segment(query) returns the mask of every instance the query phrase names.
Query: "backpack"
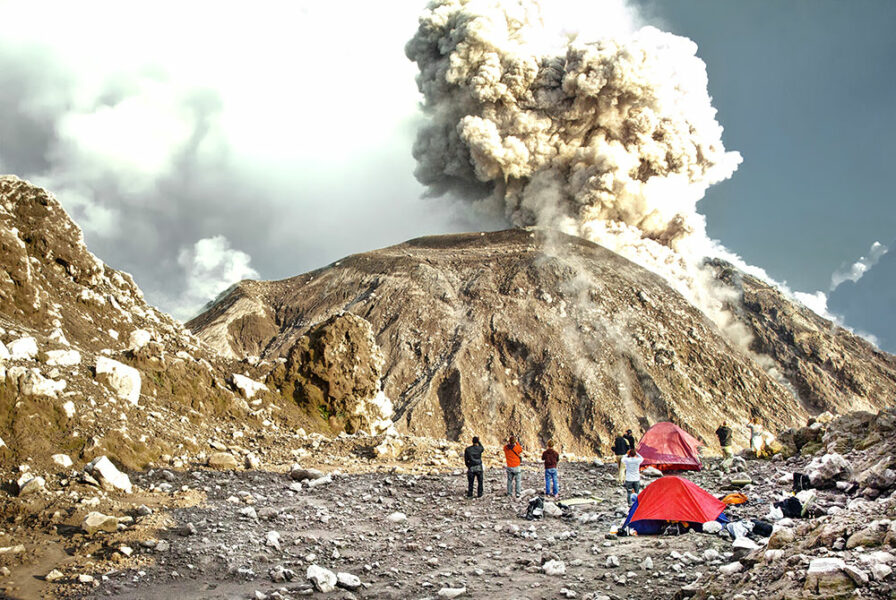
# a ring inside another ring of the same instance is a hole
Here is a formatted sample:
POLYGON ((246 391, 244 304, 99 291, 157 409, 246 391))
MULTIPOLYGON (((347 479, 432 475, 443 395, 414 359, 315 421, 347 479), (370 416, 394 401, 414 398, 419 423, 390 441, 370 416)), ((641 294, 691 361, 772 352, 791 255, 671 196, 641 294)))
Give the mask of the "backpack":
POLYGON ((768 537, 772 534, 773 530, 773 526, 769 523, 758 519, 754 519, 752 533, 758 536, 763 537, 768 537))
POLYGON ((784 500, 779 502, 775 502, 773 506, 780 508, 784 517, 791 518, 800 518, 802 511, 802 504, 796 497, 789 497, 784 500))
POLYGON ((798 492, 804 490, 810 489, 811 485, 810 478, 806 475, 802 473, 794 472, 793 475, 793 491, 798 492))
POLYGON ((542 497, 536 497, 529 501, 529 503, 524 518, 528 520, 534 520, 539 519, 543 516, 544 508, 544 503, 542 497))

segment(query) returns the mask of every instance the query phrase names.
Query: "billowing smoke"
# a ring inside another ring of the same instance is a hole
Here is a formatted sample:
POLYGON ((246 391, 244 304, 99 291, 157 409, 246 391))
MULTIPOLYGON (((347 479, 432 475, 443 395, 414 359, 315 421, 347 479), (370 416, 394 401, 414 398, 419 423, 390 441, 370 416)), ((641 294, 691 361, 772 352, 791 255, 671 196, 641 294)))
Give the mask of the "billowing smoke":
MULTIPOLYGON (((693 41, 648 27, 636 28, 634 18, 597 21, 598 32, 564 31, 557 23, 573 24, 585 21, 576 9, 593 18, 592 3, 479 0, 436 0, 423 12, 417 33, 406 47, 406 53, 419 67, 418 84, 428 122, 418 135, 413 152, 418 162, 416 176, 436 195, 448 194, 472 200, 481 208, 502 211, 511 224, 545 226, 589 238, 662 275, 724 328, 729 322, 711 276, 700 271, 700 258, 721 250, 706 237, 704 220, 695 207, 710 186, 731 176, 741 161, 739 153, 726 151, 708 92, 706 70, 693 41)), ((613 15, 632 14, 622 3, 599 3, 613 15)))

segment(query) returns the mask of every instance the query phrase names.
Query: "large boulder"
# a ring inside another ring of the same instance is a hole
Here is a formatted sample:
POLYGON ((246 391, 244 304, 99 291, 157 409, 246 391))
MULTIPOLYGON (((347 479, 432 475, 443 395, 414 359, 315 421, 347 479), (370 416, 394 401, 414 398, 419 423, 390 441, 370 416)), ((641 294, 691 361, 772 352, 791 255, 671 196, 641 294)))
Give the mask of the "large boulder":
POLYGON ((815 459, 807 466, 811 483, 815 488, 833 487, 837 481, 841 481, 849 479, 853 471, 853 466, 842 455, 835 453, 831 453, 815 459))
POLYGON ((112 532, 117 531, 119 521, 117 517, 108 515, 98 512, 90 512, 82 522, 81 528, 90 536, 99 531, 112 532))
POLYGON ((328 593, 334 590, 338 582, 338 578, 336 574, 325 568, 312 564, 307 569, 306 574, 306 578, 311 581, 314 586, 319 592, 328 593))
POLYGON ((77 350, 50 350, 45 353, 46 360, 45 361, 48 366, 75 366, 81 364, 81 354, 77 350))
POLYGON ((21 394, 27 396, 42 396, 54 398, 68 386, 66 380, 56 380, 43 377, 39 369, 35 368, 27 368, 18 366, 8 369, 6 376, 7 381, 17 385, 21 394))
POLYGON ((804 589, 812 593, 817 593, 824 598, 848 594, 856 587, 855 582, 845 570, 846 565, 842 559, 836 558, 816 558, 811 561, 806 577, 804 589))
POLYGON ((260 392, 267 390, 267 386, 263 383, 259 382, 240 374, 231 375, 233 384, 246 399, 251 399, 260 392))
POLYGON ((137 369, 100 355, 96 362, 96 375, 97 379, 104 382, 112 388, 118 398, 125 400, 136 406, 139 400, 141 385, 141 376, 137 369))
POLYGON ((393 404, 381 389, 381 377, 385 359, 376 341, 372 326, 367 320, 349 312, 331 318, 310 331, 292 347, 285 361, 272 372, 268 379, 270 385, 282 389, 283 393, 326 419, 331 427, 353 433, 363 430, 375 434, 392 430, 393 404))
POLYGON ((9 343, 8 350, 13 360, 33 360, 37 356, 38 350, 36 340, 32 337, 28 336, 17 339, 9 343))

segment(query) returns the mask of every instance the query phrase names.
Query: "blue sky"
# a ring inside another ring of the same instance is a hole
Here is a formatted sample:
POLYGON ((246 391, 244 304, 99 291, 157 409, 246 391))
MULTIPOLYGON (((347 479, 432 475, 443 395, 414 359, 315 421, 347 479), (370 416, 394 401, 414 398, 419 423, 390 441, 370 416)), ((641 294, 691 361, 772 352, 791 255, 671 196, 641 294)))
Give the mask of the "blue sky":
MULTIPOLYGON (((89 247, 110 265, 132 272, 150 301, 180 317, 188 317, 209 298, 238 278, 283 278, 319 267, 343 256, 429 234, 499 226, 471 220, 447 203, 423 198, 423 188, 414 180, 411 147, 420 122, 414 65, 404 56, 404 44, 414 33, 424 0, 397 0, 387 5, 357 0, 339 3, 263 1, 250 12, 213 2, 161 2, 144 6, 98 1, 80 3, 0 0, 4 16, 17 24, 0 32, 0 171, 18 174, 51 189, 84 229, 89 247)), ((713 238, 799 292, 828 291, 833 272, 849 267, 877 241, 892 247, 896 234, 890 166, 896 143, 896 76, 896 1, 786 1, 683 0, 637 4, 647 22, 694 40, 706 65, 726 149, 740 151, 744 161, 732 178, 712 187, 698 206, 713 238)))
POLYGON ((709 233, 752 264, 764 267, 773 277, 803 291, 826 290, 833 272, 867 252, 875 240, 891 246, 896 238, 896 195, 892 183, 892 162, 896 149, 896 2, 863 0, 849 2, 826 0, 779 1, 693 0, 647 4, 644 12, 657 16, 667 29, 695 40, 709 73, 709 89, 725 132, 725 146, 740 152, 745 160, 732 178, 711 188, 699 206, 707 217, 709 233))

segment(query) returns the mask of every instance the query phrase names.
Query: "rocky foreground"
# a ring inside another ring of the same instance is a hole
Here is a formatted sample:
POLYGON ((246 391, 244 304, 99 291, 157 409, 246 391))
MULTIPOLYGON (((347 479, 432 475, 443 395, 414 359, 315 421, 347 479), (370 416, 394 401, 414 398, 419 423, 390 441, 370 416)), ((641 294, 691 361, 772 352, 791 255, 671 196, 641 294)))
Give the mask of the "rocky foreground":
POLYGON ((706 460, 706 470, 685 475, 716 495, 727 493, 732 478, 748 475, 753 481, 741 489, 751 502, 728 510, 731 518, 768 518, 771 502, 789 495, 793 471, 809 474, 817 496, 806 519, 777 519, 772 537, 732 540, 728 533, 624 538, 613 534, 625 512, 624 498, 615 480, 615 464, 569 456, 561 465, 561 497, 594 496, 602 501, 562 511, 549 503, 546 518, 532 522, 521 518, 528 498, 544 485, 538 463, 525 463, 523 499, 506 498, 498 448, 488 448, 485 497, 467 500, 460 444, 404 437, 393 461, 383 462, 373 451, 383 437, 294 435, 266 463, 245 466, 233 447, 214 442, 209 459, 182 469, 156 468, 126 475, 97 463, 89 471, 44 472, 38 489, 2 499, 4 524, 0 539, 1 588, 8 597, 225 598, 293 598, 303 596, 345 598, 424 598, 455 597, 524 598, 891 598, 896 586, 892 573, 896 540, 896 472, 892 471, 896 408, 877 414, 857 413, 828 422, 826 418, 781 435, 781 452, 769 460, 706 460))

